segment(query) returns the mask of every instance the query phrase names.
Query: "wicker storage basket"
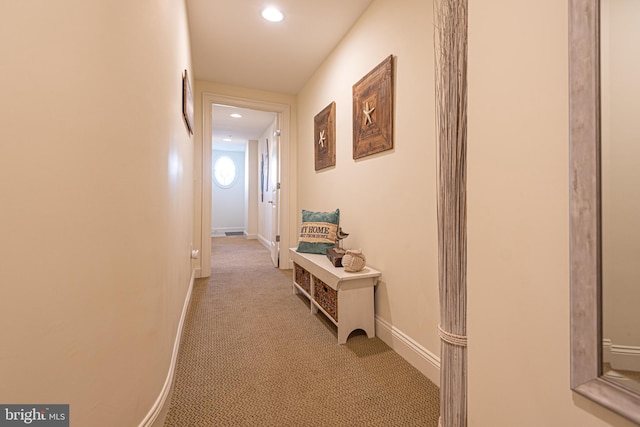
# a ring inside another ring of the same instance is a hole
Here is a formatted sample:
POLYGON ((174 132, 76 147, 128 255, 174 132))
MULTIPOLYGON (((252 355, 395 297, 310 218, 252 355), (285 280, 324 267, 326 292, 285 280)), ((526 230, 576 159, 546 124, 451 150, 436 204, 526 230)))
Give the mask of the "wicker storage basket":
POLYGON ((313 298, 337 323, 338 319, 338 311, 337 291, 333 289, 317 278, 314 277, 314 293, 313 298))
POLYGON ((294 263, 295 276, 294 277, 295 282, 304 289, 307 293, 311 294, 310 285, 310 273, 303 268, 298 265, 299 264, 294 263))

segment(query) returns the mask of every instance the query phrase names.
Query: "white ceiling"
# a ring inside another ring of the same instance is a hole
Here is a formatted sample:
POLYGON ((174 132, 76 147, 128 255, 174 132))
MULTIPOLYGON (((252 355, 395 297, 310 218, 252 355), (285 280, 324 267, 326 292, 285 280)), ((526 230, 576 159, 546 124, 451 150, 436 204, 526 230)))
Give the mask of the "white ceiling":
MULTIPOLYGON (((373 0, 186 0, 192 51, 193 75, 195 79, 293 95, 297 94, 307 81, 340 41, 373 0), (261 10, 268 5, 279 7, 284 14, 284 20, 279 23, 266 22, 260 15, 261 10)), ((257 139, 273 120, 273 114, 244 111, 242 119, 230 120, 226 111, 215 108, 213 117, 214 145, 218 148, 224 148, 221 137, 231 135, 234 141, 228 148, 236 149, 250 139, 257 139)))
POLYGON ((250 140, 257 140, 272 123, 274 121, 276 114, 262 111, 234 107, 223 105, 214 104, 212 109, 213 135, 213 147, 218 150, 237 151, 244 151, 246 146, 246 142, 250 140), (235 113, 240 114, 242 118, 234 118, 229 115, 235 113), (231 141, 225 141, 225 139, 231 139, 231 141))
POLYGON ((294 95, 298 92, 372 2, 370 0, 186 0, 192 51, 193 73, 196 79, 294 95), (277 6, 284 14, 284 20, 279 23, 270 23, 261 18, 260 11, 268 5, 277 6))

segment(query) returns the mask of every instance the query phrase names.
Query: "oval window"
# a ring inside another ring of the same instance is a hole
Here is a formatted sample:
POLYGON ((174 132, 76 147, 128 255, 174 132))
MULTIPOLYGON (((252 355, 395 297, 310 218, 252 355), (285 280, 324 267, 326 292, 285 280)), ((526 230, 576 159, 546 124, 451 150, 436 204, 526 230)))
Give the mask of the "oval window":
POLYGON ((213 171, 214 179, 217 185, 223 188, 228 188, 234 185, 237 179, 236 166, 235 162, 231 158, 227 156, 219 156, 214 164, 213 171))

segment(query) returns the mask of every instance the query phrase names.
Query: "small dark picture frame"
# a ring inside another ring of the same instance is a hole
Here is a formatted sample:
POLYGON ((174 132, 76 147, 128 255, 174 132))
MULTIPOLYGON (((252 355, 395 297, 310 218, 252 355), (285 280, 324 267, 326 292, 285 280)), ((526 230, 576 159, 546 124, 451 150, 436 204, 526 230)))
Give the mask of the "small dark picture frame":
POLYGON ((187 70, 185 68, 182 78, 182 87, 183 91, 182 96, 182 109, 183 115, 187 129, 191 136, 194 132, 194 105, 192 92, 189 79, 187 70))
POLYGON ((315 171, 335 166, 336 162, 335 131, 335 102, 332 102, 314 117, 314 140, 315 166, 315 171))

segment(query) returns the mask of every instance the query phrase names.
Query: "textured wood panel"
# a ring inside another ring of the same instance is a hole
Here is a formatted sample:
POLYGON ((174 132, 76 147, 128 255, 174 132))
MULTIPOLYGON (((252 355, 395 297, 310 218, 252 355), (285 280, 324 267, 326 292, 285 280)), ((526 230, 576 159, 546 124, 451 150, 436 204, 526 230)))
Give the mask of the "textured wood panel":
POLYGON ((335 102, 332 102, 314 117, 314 142, 315 164, 315 170, 320 170, 336 165, 335 116, 335 102))
POLYGON ((394 96, 393 73, 393 55, 390 55, 353 86, 353 158, 357 159, 388 150, 393 149, 393 102, 394 96))

